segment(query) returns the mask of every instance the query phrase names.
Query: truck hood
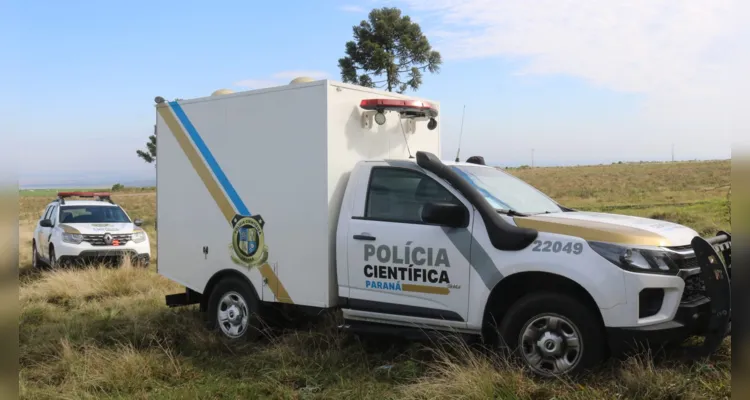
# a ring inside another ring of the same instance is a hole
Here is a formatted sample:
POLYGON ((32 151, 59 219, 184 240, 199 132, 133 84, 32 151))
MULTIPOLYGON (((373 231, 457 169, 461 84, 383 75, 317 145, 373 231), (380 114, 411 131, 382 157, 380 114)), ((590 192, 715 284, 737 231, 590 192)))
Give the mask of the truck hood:
POLYGON ((59 226, 65 232, 69 233, 92 234, 117 233, 128 234, 140 229, 132 223, 77 223, 73 224, 69 223, 64 223, 59 226))
POLYGON ((515 217, 514 221, 518 226, 530 228, 543 232, 561 234, 579 237, 586 240, 635 245, 658 246, 680 246, 689 245, 691 241, 698 233, 692 229, 675 223, 659 220, 615 214, 576 211, 537 215, 526 217, 515 217))

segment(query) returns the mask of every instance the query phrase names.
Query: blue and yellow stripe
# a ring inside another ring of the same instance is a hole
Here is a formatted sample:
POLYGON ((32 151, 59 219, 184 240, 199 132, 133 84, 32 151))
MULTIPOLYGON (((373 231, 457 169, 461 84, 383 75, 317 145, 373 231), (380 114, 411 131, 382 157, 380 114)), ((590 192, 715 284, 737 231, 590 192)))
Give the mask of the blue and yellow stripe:
MULTIPOLYGON (((227 221, 231 225, 233 217, 237 214, 247 216, 251 214, 192 123, 178 102, 174 101, 157 105, 158 112, 173 135, 194 169, 202 181, 227 221)), ((277 300, 284 303, 293 303, 287 291, 274 272, 270 265, 264 264, 259 267, 259 271, 266 281, 277 300)))

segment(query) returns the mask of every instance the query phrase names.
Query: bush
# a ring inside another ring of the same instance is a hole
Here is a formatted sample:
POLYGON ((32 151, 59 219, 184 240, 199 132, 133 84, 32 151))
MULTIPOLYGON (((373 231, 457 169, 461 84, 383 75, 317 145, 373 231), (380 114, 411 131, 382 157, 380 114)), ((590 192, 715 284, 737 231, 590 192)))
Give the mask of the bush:
POLYGON ((124 185, 120 184, 121 183, 117 183, 112 186, 111 191, 115 192, 117 191, 121 191, 125 189, 124 185))

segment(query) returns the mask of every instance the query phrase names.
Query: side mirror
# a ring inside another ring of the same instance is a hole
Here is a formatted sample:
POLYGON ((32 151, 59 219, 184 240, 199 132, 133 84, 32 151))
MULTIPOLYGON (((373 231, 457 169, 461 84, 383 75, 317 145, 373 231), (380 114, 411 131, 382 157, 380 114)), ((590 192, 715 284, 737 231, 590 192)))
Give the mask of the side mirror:
POLYGON ((422 210, 421 217, 423 222, 458 228, 467 226, 469 217, 467 209, 462 205, 447 203, 426 203, 422 210))
POLYGON ((39 223, 41 227, 49 228, 53 227, 52 223, 50 219, 43 219, 45 220, 41 220, 40 223, 39 223))
POLYGON ((141 219, 135 219, 133 222, 134 225, 139 227, 142 226, 143 222, 143 220, 141 219))

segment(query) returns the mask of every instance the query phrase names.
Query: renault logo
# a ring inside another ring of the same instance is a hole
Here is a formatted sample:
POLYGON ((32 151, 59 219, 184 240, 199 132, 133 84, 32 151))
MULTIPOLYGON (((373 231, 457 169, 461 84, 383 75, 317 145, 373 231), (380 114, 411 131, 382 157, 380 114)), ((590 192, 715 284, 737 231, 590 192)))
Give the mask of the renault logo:
POLYGON ((111 234, 107 233, 105 233, 103 237, 104 241, 106 245, 111 245, 113 239, 111 234))

